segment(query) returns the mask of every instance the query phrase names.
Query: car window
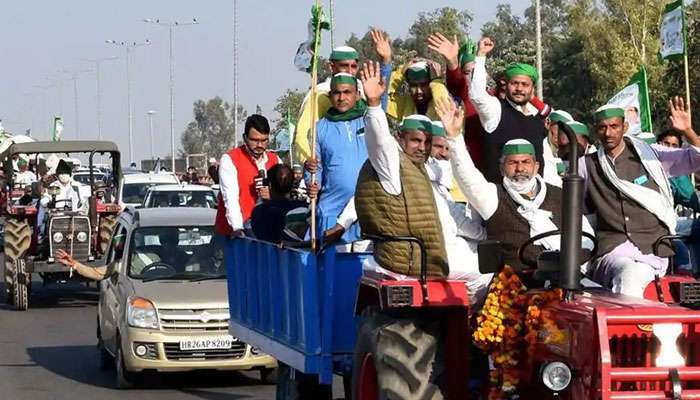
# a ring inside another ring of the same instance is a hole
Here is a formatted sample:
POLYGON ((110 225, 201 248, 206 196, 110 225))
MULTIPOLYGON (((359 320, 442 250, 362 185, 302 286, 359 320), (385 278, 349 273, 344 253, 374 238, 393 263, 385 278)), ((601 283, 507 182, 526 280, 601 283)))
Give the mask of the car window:
POLYGON ((190 207, 215 208, 216 204, 216 200, 213 191, 152 191, 148 199, 147 207, 159 208, 160 207, 190 207))
POLYGON ((142 204, 147 193, 149 188, 156 186, 162 185, 167 183, 156 183, 148 182, 144 183, 143 182, 139 183, 125 183, 123 186, 123 193, 122 198, 124 203, 135 203, 142 204))
POLYGON ((110 246, 107 257, 107 262, 110 263, 121 260, 123 257, 124 250, 124 246, 126 242, 126 236, 127 232, 125 227, 119 222, 114 229, 110 246))
POLYGON ((220 240, 216 240, 213 226, 201 227, 149 227, 139 228, 134 231, 131 238, 131 251, 129 265, 129 275, 133 278, 146 280, 169 279, 177 279, 188 280, 215 277, 222 278, 225 273, 223 261, 223 248, 220 240))

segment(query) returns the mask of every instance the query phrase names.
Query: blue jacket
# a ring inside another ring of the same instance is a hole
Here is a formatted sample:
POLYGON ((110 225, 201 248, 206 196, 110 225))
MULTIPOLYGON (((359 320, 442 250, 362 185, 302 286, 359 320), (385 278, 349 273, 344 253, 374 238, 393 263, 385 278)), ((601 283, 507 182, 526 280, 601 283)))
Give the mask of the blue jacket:
MULTIPOLYGON (((337 218, 348 202, 354 195, 356 184, 360 169, 367 159, 367 151, 364 133, 365 126, 363 117, 348 121, 332 122, 323 117, 317 124, 317 131, 316 154, 319 161, 316 178, 320 186, 319 198, 317 208, 321 223, 319 231, 325 230, 334 226, 337 218)), ((310 181, 310 175, 307 171, 304 175, 308 185, 310 181)))

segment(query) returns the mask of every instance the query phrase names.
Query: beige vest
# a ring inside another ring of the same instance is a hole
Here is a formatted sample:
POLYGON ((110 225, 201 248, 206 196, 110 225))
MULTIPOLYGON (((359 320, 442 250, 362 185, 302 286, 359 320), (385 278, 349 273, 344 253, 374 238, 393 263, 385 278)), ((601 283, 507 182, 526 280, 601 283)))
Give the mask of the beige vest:
MULTIPOLYGON (((355 202, 359 221, 362 232, 367 234, 397 236, 412 236, 422 240, 426 246, 428 275, 435 277, 448 277, 449 271, 444 239, 431 184, 423 165, 417 166, 402 152, 400 158, 400 174, 402 186, 401 194, 395 196, 386 192, 382 186, 374 169, 368 160, 360 171, 356 191, 355 202)), ((404 242, 380 242, 375 244, 374 257, 378 264, 389 271, 406 275, 418 276, 420 272, 420 250, 417 245, 404 242)))

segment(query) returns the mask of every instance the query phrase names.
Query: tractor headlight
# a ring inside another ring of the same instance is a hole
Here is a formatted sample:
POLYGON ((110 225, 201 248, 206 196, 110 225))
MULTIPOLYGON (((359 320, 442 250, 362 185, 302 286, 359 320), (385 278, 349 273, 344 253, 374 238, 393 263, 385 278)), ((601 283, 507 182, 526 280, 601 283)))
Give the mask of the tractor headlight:
POLYGON ((542 370, 541 376, 543 384, 552 391, 558 392, 567 388, 571 381, 572 376, 571 371, 565 363, 556 361, 546 364, 542 370))
POLYGON ((678 350, 678 346, 676 344, 677 339, 683 332, 683 327, 681 323, 659 323, 657 324, 653 324, 653 333, 658 339, 660 343, 660 349, 656 358, 655 363, 656 367, 680 367, 685 366, 685 360, 678 350))
POLYGON ((59 243, 63 240, 64 237, 62 233, 60 232, 55 232, 52 237, 54 242, 59 243))
POLYGON ((127 301, 127 322, 129 326, 140 328, 153 329, 159 329, 159 323, 156 309, 155 308, 151 301, 140 297, 130 297, 127 301))
POLYGON ((76 235, 76 239, 80 242, 85 242, 87 239, 87 233, 85 232, 80 232, 76 235))

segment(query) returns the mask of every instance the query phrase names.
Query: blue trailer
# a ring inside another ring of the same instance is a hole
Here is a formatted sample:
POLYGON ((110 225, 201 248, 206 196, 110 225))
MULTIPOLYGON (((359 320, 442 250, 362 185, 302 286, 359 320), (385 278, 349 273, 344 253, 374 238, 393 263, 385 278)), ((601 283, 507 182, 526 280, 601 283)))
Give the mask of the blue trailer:
POLYGON ((362 262, 371 255, 366 253, 338 253, 331 247, 316 255, 307 249, 285 248, 269 243, 247 238, 227 241, 225 248, 228 277, 230 312, 230 330, 232 334, 298 371, 317 376, 320 385, 331 385, 334 374, 350 377, 358 322, 354 311, 359 282, 362 274, 362 262))

